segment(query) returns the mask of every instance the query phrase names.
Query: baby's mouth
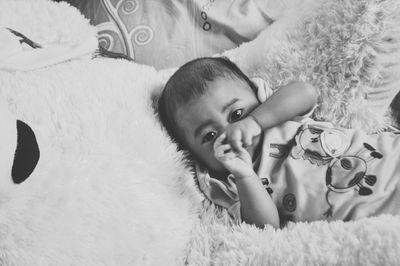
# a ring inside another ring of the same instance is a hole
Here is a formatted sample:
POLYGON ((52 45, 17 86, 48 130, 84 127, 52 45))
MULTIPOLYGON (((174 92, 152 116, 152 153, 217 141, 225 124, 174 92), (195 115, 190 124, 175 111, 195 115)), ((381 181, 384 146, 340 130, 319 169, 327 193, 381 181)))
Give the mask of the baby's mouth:
POLYGON ((15 153, 14 158, 11 175, 14 183, 19 184, 26 180, 34 170, 39 160, 40 154, 39 147, 34 133, 32 129, 25 123, 17 119, 17 145, 15 153))

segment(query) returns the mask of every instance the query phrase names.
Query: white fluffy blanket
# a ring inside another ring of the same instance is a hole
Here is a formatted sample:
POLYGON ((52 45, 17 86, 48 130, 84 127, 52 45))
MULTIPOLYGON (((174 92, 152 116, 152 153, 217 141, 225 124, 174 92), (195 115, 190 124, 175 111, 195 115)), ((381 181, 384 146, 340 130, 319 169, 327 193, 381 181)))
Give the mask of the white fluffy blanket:
POLYGON ((387 125, 390 121, 388 114, 388 107, 394 97, 400 90, 400 2, 393 0, 339 0, 335 1, 303 0, 293 0, 282 18, 265 30, 252 42, 246 43, 239 48, 227 52, 224 54, 234 60, 251 76, 260 76, 267 80, 273 88, 297 79, 311 81, 321 92, 321 103, 315 114, 317 119, 327 120, 345 127, 360 128, 370 131, 374 131, 387 125))
MULTIPOLYGON (((157 72, 152 68, 120 60, 100 59, 83 59, 33 71, 12 73, 0 72, 0 100, 5 100, 9 109, 16 117, 29 123, 36 133, 41 150, 41 158, 36 169, 27 181, 6 191, 0 191, 0 261, 2 265, 274 265, 400 265, 400 217, 384 216, 350 222, 320 222, 291 224, 282 230, 260 230, 246 224, 234 225, 225 212, 207 203, 196 189, 192 174, 184 163, 183 157, 161 129, 151 107, 151 95, 158 92, 170 72, 157 72)), ((77 11, 65 4, 57 4, 43 0, 2 0, 0 4, 0 24, 17 28, 37 41, 58 42, 68 36, 70 43, 79 40, 72 37, 92 29, 77 11)), ((254 61, 245 61, 251 47, 246 45, 230 53, 248 72, 270 78, 273 76, 254 61)), ((266 35, 276 44, 282 37, 277 30, 285 25, 284 21, 266 35)), ((284 50, 292 44, 282 41, 282 49, 288 59, 295 48, 284 50)), ((304 78, 304 72, 291 70, 279 73, 293 73, 304 78)), ((293 60, 289 63, 284 69, 294 66, 293 60)), ((282 77, 282 83, 291 75, 282 77)), ((349 102, 360 97, 356 95, 349 102)), ((273 54, 266 53, 271 59, 273 54)))

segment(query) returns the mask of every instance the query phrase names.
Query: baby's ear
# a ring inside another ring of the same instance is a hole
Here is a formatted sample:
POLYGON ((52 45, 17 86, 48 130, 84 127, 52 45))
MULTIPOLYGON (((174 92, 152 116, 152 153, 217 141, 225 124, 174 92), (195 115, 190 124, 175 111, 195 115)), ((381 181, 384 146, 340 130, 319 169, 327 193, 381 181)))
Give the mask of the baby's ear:
POLYGON ((25 181, 31 174, 34 170, 38 162, 40 157, 40 153, 39 146, 37 142, 36 137, 32 129, 25 123, 19 120, 17 122, 17 145, 14 157, 11 174, 13 182, 16 184, 19 184, 25 181))

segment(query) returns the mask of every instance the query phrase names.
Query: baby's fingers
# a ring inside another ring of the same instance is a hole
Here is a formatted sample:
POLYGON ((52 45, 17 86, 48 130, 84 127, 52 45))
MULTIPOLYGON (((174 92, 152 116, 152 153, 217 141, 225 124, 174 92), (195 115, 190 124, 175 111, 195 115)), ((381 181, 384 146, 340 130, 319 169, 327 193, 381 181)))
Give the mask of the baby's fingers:
POLYGON ((237 150, 236 155, 237 156, 243 160, 244 161, 250 164, 252 164, 252 162, 251 157, 249 153, 245 148, 241 147, 237 150))
POLYGON ((247 148, 247 147, 252 145, 252 141, 253 137, 251 134, 247 134, 243 136, 243 144, 245 145, 241 145, 245 148, 247 148))
POLYGON ((213 149, 215 150, 220 146, 221 146, 224 141, 226 138, 226 134, 224 133, 220 135, 220 137, 219 135, 215 141, 214 140, 213 149))
POLYGON ((236 130, 232 132, 228 138, 229 143, 230 143, 235 151, 238 151, 242 145, 242 132, 240 130, 236 130))
POLYGON ((228 154, 232 152, 232 148, 230 144, 222 144, 218 146, 214 149, 214 156, 218 159, 220 159, 227 156, 228 154))
POLYGON ((231 149, 231 146, 229 144, 225 143, 224 142, 226 138, 226 134, 224 133, 223 133, 216 139, 213 146, 214 151, 214 155, 217 159, 218 158, 222 156, 231 149))

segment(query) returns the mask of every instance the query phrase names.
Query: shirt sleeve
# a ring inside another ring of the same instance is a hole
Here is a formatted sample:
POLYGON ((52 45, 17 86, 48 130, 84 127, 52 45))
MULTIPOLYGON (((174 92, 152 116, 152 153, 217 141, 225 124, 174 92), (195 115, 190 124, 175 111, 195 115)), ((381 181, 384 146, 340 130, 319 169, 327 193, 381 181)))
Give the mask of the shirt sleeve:
POLYGON ((265 102, 273 93, 274 92, 266 81, 260 78, 252 78, 251 80, 257 88, 257 97, 260 102, 265 102))
POLYGON ((237 221, 241 221, 240 204, 239 197, 237 189, 233 175, 229 175, 226 181, 219 180, 210 176, 207 170, 203 168, 196 162, 196 176, 199 184, 199 188, 208 199, 215 204, 227 209, 228 213, 237 221))
MULTIPOLYGON (((266 101, 276 90, 273 90, 265 80, 255 77, 257 78, 252 78, 251 81, 256 85, 257 89, 257 96, 258 100, 262 103, 266 101)), ((317 106, 316 104, 310 111, 305 114, 298 116, 295 117, 291 120, 301 123, 305 123, 309 121, 312 121, 311 116, 317 106)))

